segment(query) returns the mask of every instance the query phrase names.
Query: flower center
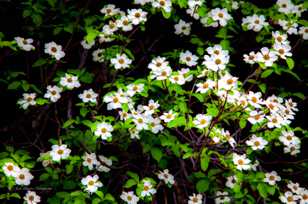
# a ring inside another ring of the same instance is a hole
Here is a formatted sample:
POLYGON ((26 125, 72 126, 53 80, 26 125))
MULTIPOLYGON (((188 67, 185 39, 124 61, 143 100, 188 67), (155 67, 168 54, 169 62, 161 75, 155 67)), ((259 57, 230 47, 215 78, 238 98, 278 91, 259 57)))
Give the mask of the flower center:
POLYGON ((263 56, 264 60, 269 60, 270 58, 271 57, 267 54, 266 54, 263 56))
POLYGON ((27 100, 27 102, 31 102, 33 99, 30 97, 28 97, 27 100))
POLYGON ((61 155, 65 152, 61 149, 60 149, 56 152, 60 155, 61 155))
POLYGON ((24 174, 20 174, 19 177, 19 179, 24 180, 25 179, 25 175, 24 174))
POLYGON ((143 123, 143 119, 142 118, 138 118, 137 121, 138 123, 142 124, 143 123))
POLYGON ((124 20, 123 23, 123 25, 128 25, 129 23, 129 21, 128 20, 124 20))
POLYGON ((31 194, 28 198, 28 200, 33 201, 34 200, 34 196, 32 195, 31 194))
POLYGON ((134 17, 135 16, 137 18, 141 17, 141 15, 139 12, 135 13, 134 17))
POLYGON ((203 86, 204 90, 205 89, 209 87, 208 83, 204 83, 203 86))
POLYGON ((221 64, 221 60, 220 59, 216 59, 215 62, 216 66, 217 65, 221 64))
POLYGON ((292 202, 293 201, 293 197, 292 196, 288 196, 287 198, 288 202, 292 202))
POLYGON ((114 103, 118 103, 119 101, 120 100, 116 97, 114 97, 113 100, 114 103))
POLYGON ((257 103, 257 98, 256 97, 252 97, 252 101, 253 103, 257 103))
POLYGON ((67 77, 67 82, 72 83, 73 81, 71 77, 69 77, 68 79, 67 77))
POLYGON ((275 180, 275 176, 271 175, 270 177, 269 175, 269 180, 273 180, 271 181, 275 180))
POLYGON ((106 128, 102 128, 101 131, 103 134, 107 132, 107 129, 106 128))
POLYGON ((229 85, 233 83, 234 82, 233 79, 228 79, 227 81, 227 85, 228 83, 229 85))
POLYGON ((121 58, 117 61, 121 64, 124 64, 125 60, 124 62, 124 59, 121 58))
POLYGON ((282 37, 280 36, 278 36, 277 39, 278 42, 281 42, 282 41, 282 37))
POLYGON ((8 165, 7 168, 10 172, 11 171, 13 170, 13 166, 12 165, 8 165))
POLYGON ((204 125, 208 122, 204 119, 201 119, 200 122, 201 125, 204 125))
POLYGON ((244 163, 245 162, 241 159, 239 159, 238 162, 239 165, 243 165, 244 163))
POLYGON ((144 186, 143 190, 146 191, 150 190, 149 189, 149 187, 148 186, 144 186))

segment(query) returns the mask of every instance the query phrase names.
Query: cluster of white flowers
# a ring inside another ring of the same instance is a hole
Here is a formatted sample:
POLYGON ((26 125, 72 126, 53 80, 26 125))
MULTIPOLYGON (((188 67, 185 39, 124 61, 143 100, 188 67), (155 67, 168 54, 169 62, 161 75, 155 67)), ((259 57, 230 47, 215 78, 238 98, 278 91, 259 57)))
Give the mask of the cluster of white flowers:
MULTIPOLYGON (((78 79, 78 76, 66 73, 65 76, 61 77, 59 82, 60 86, 56 85, 49 85, 48 84, 46 93, 44 94, 44 98, 48 99, 52 102, 57 102, 61 97, 61 93, 63 92, 64 88, 70 90, 74 89, 75 88, 79 88, 81 85, 78 79)), ((17 102, 23 109, 27 109, 29 106, 33 106, 37 104, 36 100, 36 93, 24 93, 23 95, 23 99, 21 99, 17 102)), ((97 101, 98 94, 93 91, 93 89, 87 89, 89 90, 84 90, 83 93, 79 94, 78 96, 83 102, 84 103, 96 103, 97 101)))
POLYGON ((82 158, 83 160, 83 166, 88 167, 89 170, 93 170, 94 168, 98 171, 103 172, 108 172, 110 171, 110 167, 112 164, 112 160, 102 155, 97 155, 94 153, 85 153, 82 158))
POLYGON ((172 74, 172 70, 170 66, 168 61, 167 61, 165 57, 161 57, 159 56, 155 58, 149 63, 148 68, 151 69, 150 75, 152 79, 161 80, 165 80, 172 74))
POLYGON ((277 2, 276 3, 278 7, 278 11, 285 14, 296 14, 297 16, 301 16, 301 15, 304 10, 304 8, 303 4, 301 4, 297 5, 293 4, 291 0, 277 0, 277 2))
POLYGON ((293 131, 285 131, 285 130, 281 132, 281 137, 280 135, 279 139, 283 144, 285 146, 284 149, 284 153, 289 153, 294 156, 300 152, 300 148, 301 140, 296 136, 295 135, 293 131))
POLYGON ((229 53, 227 50, 223 50, 221 46, 222 45, 216 45, 212 47, 208 47, 206 50, 209 55, 204 55, 204 60, 202 64, 206 66, 209 69, 213 71, 224 70, 229 62, 229 53))
POLYGON ((298 204, 296 203, 304 204, 308 203, 308 189, 305 188, 300 186, 298 183, 294 183, 290 181, 287 186, 288 189, 290 189, 279 196, 281 197, 279 197, 282 203, 291 204, 298 204))
MULTIPOLYGON (((106 16, 114 17, 105 24, 99 36, 99 43, 110 42, 114 40, 113 35, 118 31, 128 32, 133 30, 133 26, 137 26, 146 22, 147 18, 147 12, 141 9, 127 9, 127 12, 122 11, 113 4, 107 4, 99 11, 106 16)), ((111 63, 115 69, 123 69, 127 68, 131 65, 132 61, 127 55, 123 53, 124 54, 118 54, 110 60, 111 63)), ((98 48, 92 52, 92 57, 93 61, 101 63, 105 61, 104 55, 105 49, 98 48)), ((95 40, 89 43, 84 40, 80 42, 85 49, 91 49, 95 44, 95 40)))
POLYGON ((2 169, 5 175, 9 177, 13 177, 15 180, 15 184, 19 185, 26 186, 30 185, 31 180, 34 178, 32 174, 30 172, 28 168, 21 168, 17 165, 11 162, 6 162, 2 167, 2 169))
MULTIPOLYGON (((300 151, 301 140, 287 127, 294 118, 295 112, 298 111, 297 104, 290 99, 286 100, 274 95, 264 98, 260 92, 248 91, 248 94, 239 90, 241 83, 226 70, 230 59, 229 51, 224 49, 221 45, 217 44, 205 49, 207 53, 203 57, 201 74, 197 78, 207 77, 201 81, 197 80, 192 90, 202 96, 212 93, 225 104, 232 104, 236 108, 240 107, 243 112, 242 117, 250 122, 252 126, 261 125, 270 129, 279 128, 283 129, 278 139, 284 146, 284 152, 296 156, 300 151)), ((120 120, 130 123, 132 127, 128 129, 131 139, 140 138, 139 133, 145 129, 155 134, 163 131, 166 125, 175 120, 179 114, 173 110, 159 110, 160 105, 158 101, 151 99, 136 105, 134 97, 145 93, 145 83, 132 83, 113 92, 107 93, 103 98, 103 102, 107 104, 107 110, 117 110, 120 120)), ((271 67, 280 58, 284 60, 292 56, 290 43, 287 34, 301 34, 304 40, 308 38, 308 27, 299 28, 296 22, 279 19, 278 23, 286 33, 272 31, 273 42, 272 47, 263 47, 257 52, 253 51, 243 56, 245 62, 251 64, 260 63, 261 67, 271 67)), ((160 83, 162 87, 169 88, 169 86, 182 85, 193 80, 195 72, 191 72, 190 68, 195 67, 199 68, 198 63, 199 57, 188 50, 180 53, 178 62, 182 67, 173 70, 167 57, 155 56, 148 65, 150 79, 160 83)), ((232 153, 231 160, 235 168, 240 171, 249 170, 256 170, 259 163, 248 158, 249 154, 235 150, 237 143, 244 142, 232 137, 229 131, 210 124, 219 120, 208 113, 204 114, 201 110, 192 120, 193 127, 203 130, 210 126, 211 130, 209 136, 213 141, 214 146, 227 141, 234 151, 242 153, 232 153)), ((106 16, 109 21, 104 25, 99 39, 99 43, 114 41, 113 35, 118 31, 128 32, 133 30, 134 26, 145 23, 147 19, 147 12, 141 9, 128 9, 125 13, 112 4, 108 4, 99 11, 106 16)), ((81 86, 77 76, 66 73, 60 80, 59 85, 49 85, 44 96, 52 102, 57 102, 61 97, 62 91, 66 89, 71 90, 81 86)), ((112 165, 112 159, 93 153, 84 153, 82 165, 90 170, 101 172, 109 172, 112 165)), ((226 26, 232 17, 226 8, 213 8, 200 20, 204 25, 213 27, 226 26)), ((33 177, 28 169, 19 167, 9 161, 2 167, 6 176, 13 176, 17 185, 29 185, 33 177)), ((308 190, 291 182, 287 185, 290 190, 279 197, 282 203, 307 203, 308 197, 308 190)), ((139 200, 152 195, 156 193, 155 185, 149 180, 143 180, 140 196, 136 196, 133 191, 123 191, 120 197, 123 201, 129 204, 136 204, 139 200)), ((253 14, 242 19, 242 25, 248 29, 258 32, 269 25, 264 15, 253 14)), ((117 71, 131 67, 133 57, 129 53, 120 51, 110 58, 110 63, 117 71)), ((96 122, 94 135, 108 141, 112 140, 112 133, 117 127, 107 120, 96 122)), ((266 148, 270 140, 255 132, 243 141, 255 152, 266 148)), ((52 150, 47 153, 53 161, 59 162, 70 157, 71 151, 66 144, 51 146, 52 150)), ((172 0, 134 0, 135 4, 145 5, 150 3, 153 8, 167 12, 172 12, 172 0)), ((303 10, 301 5, 295 5, 289 0, 278 0, 277 5, 280 12, 287 14, 295 14, 300 16, 303 10)), ((80 181, 85 186, 85 190, 91 194, 103 186, 97 175, 88 175, 80 181)), ((61 46, 53 42, 45 44, 45 52, 58 60, 65 56, 61 46)), ((190 35, 192 23, 179 19, 174 26, 176 35, 190 35)), ((82 91, 78 96, 84 103, 97 103, 98 94, 92 88, 82 91)), ((189 0, 186 12, 196 19, 201 19, 196 9, 203 5, 204 0, 189 0)), ((36 93, 25 93, 18 103, 24 109, 36 105, 36 93)), ((174 177, 167 168, 157 173, 158 178, 166 184, 171 187, 175 182, 174 177)), ((17 45, 22 49, 28 51, 35 49, 32 39, 16 38, 17 45)), ((270 185, 274 185, 282 179, 275 171, 265 173, 264 182, 270 185)), ((231 201, 228 192, 216 191, 215 203, 225 203, 231 201)), ((93 62, 105 62, 105 50, 99 48, 92 52, 93 62)), ((40 203, 40 197, 34 192, 29 191, 24 198, 29 203, 40 203)), ((200 204, 204 202, 202 194, 193 194, 189 197, 188 204, 200 204)), ((230 175, 225 184, 228 188, 233 188, 239 179, 236 175, 230 175)), ((81 44, 84 49, 91 49, 95 44, 95 40, 91 42, 82 39, 81 44)), ((239 6, 237 2, 232 2, 232 9, 237 9, 239 6)))

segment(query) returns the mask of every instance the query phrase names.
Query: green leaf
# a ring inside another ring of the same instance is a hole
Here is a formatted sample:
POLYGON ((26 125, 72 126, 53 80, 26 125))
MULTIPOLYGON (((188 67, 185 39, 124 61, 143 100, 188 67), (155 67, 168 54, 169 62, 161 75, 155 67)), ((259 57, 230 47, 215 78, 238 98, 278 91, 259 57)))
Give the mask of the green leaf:
POLYGON ((294 60, 291 58, 287 58, 286 61, 289 68, 289 69, 293 69, 294 67, 294 60))
POLYGON ((162 151, 158 148, 155 147, 151 149, 151 154, 154 159, 159 162, 161 159, 163 155, 162 151))
POLYGON ((47 60, 43 58, 38 58, 40 59, 36 60, 32 66, 33 67, 39 67, 47 63, 47 60))
POLYGON ((266 184, 260 183, 260 185, 259 183, 257 187, 259 194, 260 192, 261 197, 266 198, 267 196, 267 192, 266 188, 267 190, 266 184))
POLYGON ((99 31, 91 27, 87 27, 86 30, 87 34, 85 38, 88 43, 93 42, 95 39, 100 33, 99 31))
POLYGON ((207 154, 207 150, 208 149, 204 148, 203 149, 200 156, 200 161, 201 169, 204 171, 206 171, 208 168, 210 160, 210 156, 207 154))
POLYGON ((39 105, 43 105, 49 102, 47 101, 49 100, 42 98, 38 98, 37 100, 36 98, 36 103, 39 105))
POLYGON ((203 6, 202 4, 202 6, 198 8, 198 13, 200 17, 203 17, 207 15, 207 9, 204 4, 203 6))
POLYGON ((207 114, 212 115, 210 116, 216 117, 218 115, 219 111, 217 107, 213 104, 208 104, 207 109, 207 114))
POLYGON ((241 129, 245 128, 247 123, 247 119, 245 118, 241 118, 239 122, 239 125, 241 129))
POLYGON ((167 12, 164 10, 162 10, 163 17, 167 19, 169 19, 171 16, 171 12, 167 12))
POLYGON ((104 199, 104 195, 103 192, 99 191, 96 191, 95 193, 99 198, 104 199))
POLYGON ((273 186, 267 186, 267 191, 270 195, 274 195, 275 193, 275 187, 273 186))
POLYGON ((273 70, 272 69, 268 69, 266 70, 261 74, 261 78, 267 78, 269 76, 273 73, 273 70))
POLYGON ((186 8, 187 6, 187 0, 177 0, 178 4, 180 8, 186 8))
POLYGON ((139 178, 138 174, 134 173, 135 172, 128 171, 127 174, 129 176, 135 180, 137 182, 139 182, 139 178))
POLYGON ((75 123, 75 120, 74 119, 70 119, 68 120, 63 124, 63 128, 66 128, 70 126, 74 123, 75 123))
POLYGON ((137 181, 133 179, 128 179, 130 180, 127 180, 125 184, 122 186, 125 188, 130 188, 138 183, 137 182, 137 181))
POLYGON ((87 108, 83 107, 80 109, 80 115, 84 117, 86 116, 86 115, 89 111, 87 108))
POLYGON ((264 83, 260 84, 258 84, 258 86, 262 92, 263 93, 265 93, 267 88, 266 84, 264 83))
POLYGON ((177 117, 173 120, 168 123, 167 126, 170 128, 178 127, 183 126, 187 125, 186 124, 186 118, 183 116, 179 117, 177 117))
POLYGON ((206 192, 209 188, 209 180, 207 178, 203 178, 205 179, 199 180, 196 184, 196 188, 199 193, 201 193, 206 192))
POLYGON ((8 89, 11 90, 16 90, 21 84, 21 82, 19 81, 16 81, 12 82, 12 83, 8 85, 8 89))

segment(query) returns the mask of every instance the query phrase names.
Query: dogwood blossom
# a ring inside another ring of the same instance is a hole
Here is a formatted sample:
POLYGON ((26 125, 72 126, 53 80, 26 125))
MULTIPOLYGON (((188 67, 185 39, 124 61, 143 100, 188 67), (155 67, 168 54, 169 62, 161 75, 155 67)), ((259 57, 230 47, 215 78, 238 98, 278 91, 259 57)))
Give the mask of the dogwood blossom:
POLYGON ((27 191, 27 192, 23 198, 26 202, 28 204, 36 204, 41 202, 41 200, 40 196, 37 195, 36 192, 32 191, 27 191))
POLYGON ((35 47, 31 44, 33 43, 33 39, 30 38, 26 39, 22 37, 16 37, 14 38, 17 44, 22 50, 26 51, 30 51, 35 49, 35 47))
POLYGON ((89 175, 87 176, 83 178, 82 177, 81 183, 86 187, 85 190, 91 194, 92 193, 96 192, 98 189, 99 188, 103 186, 102 182, 99 181, 99 179, 98 175, 94 175, 94 176, 89 175))
POLYGON ((248 159, 245 154, 241 155, 234 153, 233 154, 233 162, 236 166, 237 169, 241 171, 243 170, 247 170, 251 168, 250 164, 251 162, 252 161, 248 159))
POLYGON ((67 159, 70 155, 71 151, 68 147, 67 149, 67 145, 63 144, 64 145, 52 145, 52 150, 50 152, 50 156, 51 156, 53 161, 59 161, 63 159, 67 159))
POLYGON ((94 134, 97 136, 100 136, 103 140, 107 140, 112 137, 111 131, 112 133, 113 129, 112 125, 111 125, 107 123, 103 122, 98 124, 97 125, 96 130, 94 134))
POLYGON ((139 200, 139 198, 135 195, 133 191, 125 192, 123 191, 120 197, 122 200, 128 204, 137 204, 139 200))
POLYGON ((59 60, 65 56, 65 54, 63 50, 62 51, 62 46, 57 44, 54 42, 50 42, 45 44, 45 48, 44 52, 47 54, 51 55, 53 57, 57 60, 59 60))
POLYGON ((78 95, 78 97, 84 102, 82 103, 87 103, 89 102, 94 103, 98 102, 97 101, 98 94, 93 91, 93 89, 87 89, 89 90, 84 90, 83 93, 78 95))

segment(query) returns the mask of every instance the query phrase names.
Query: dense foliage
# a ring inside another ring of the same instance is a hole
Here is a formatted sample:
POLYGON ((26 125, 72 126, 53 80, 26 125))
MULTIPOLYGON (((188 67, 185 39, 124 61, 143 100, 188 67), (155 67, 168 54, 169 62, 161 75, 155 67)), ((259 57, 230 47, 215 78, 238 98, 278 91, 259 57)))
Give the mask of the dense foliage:
POLYGON ((308 71, 307 48, 308 30, 307 11, 308 3, 297 0, 260 1, 150 0, 118 1, 24 0, 17 3, 13 1, 0 2, 1 8, 7 20, 0 35, 0 85, 3 90, 1 94, 7 102, 2 111, 0 165, 1 203, 72 203, 76 204, 91 203, 186 203, 191 204, 214 203, 308 203, 308 162, 304 151, 308 135, 305 125, 305 109, 308 71))

